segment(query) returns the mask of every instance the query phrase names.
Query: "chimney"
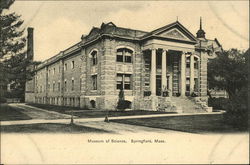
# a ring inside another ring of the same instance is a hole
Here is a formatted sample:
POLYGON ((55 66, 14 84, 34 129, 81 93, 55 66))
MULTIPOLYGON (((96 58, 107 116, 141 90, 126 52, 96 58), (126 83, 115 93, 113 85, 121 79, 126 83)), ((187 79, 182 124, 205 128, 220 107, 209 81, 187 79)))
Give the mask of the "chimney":
POLYGON ((34 47, 33 43, 34 45, 33 40, 33 30, 35 30, 31 27, 28 27, 27 29, 28 33, 27 40, 27 58, 31 61, 33 61, 34 55, 34 50, 33 47, 34 47))

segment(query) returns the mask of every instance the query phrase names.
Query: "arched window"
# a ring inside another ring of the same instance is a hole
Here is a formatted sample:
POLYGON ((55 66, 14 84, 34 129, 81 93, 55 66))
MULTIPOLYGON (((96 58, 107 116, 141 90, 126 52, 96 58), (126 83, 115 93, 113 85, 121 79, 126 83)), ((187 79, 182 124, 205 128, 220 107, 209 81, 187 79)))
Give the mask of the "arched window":
POLYGON ((132 57, 133 51, 127 48, 119 48, 118 50, 117 48, 116 57, 116 61, 119 62, 132 63, 132 57))
POLYGON ((97 51, 95 50, 91 52, 92 64, 93 65, 97 65, 97 51))
POLYGON ((92 100, 90 102, 92 108, 96 108, 96 101, 92 100))
POLYGON ((198 58, 194 57, 194 68, 197 69, 198 69, 198 62, 199 62, 198 58))

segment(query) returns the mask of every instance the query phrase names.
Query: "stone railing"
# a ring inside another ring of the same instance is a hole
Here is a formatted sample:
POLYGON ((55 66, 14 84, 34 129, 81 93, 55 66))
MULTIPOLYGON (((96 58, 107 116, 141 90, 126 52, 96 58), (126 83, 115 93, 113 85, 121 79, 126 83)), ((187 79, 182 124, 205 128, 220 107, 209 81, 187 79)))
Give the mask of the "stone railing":
POLYGON ((200 105, 201 108, 207 112, 212 112, 213 111, 212 107, 208 107, 207 102, 201 101, 203 100, 199 97, 192 97, 192 99, 196 104, 200 105))

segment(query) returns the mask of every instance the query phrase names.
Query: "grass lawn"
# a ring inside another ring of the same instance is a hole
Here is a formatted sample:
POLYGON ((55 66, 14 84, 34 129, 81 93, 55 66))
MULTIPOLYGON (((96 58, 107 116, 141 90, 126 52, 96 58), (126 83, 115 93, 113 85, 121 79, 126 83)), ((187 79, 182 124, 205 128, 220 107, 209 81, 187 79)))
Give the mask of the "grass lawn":
MULTIPOLYGON (((70 110, 74 109, 73 114, 73 115, 81 118, 92 118, 105 117, 107 113, 107 111, 99 110, 92 110, 94 111, 88 110, 80 110, 79 108, 69 107, 64 107, 51 105, 37 104, 27 104, 29 105, 40 108, 45 109, 50 111, 54 111, 66 114, 71 114, 70 110)), ((109 117, 124 116, 141 115, 158 114, 162 114, 171 113, 169 112, 154 111, 136 110, 132 110, 128 111, 109 111, 108 114, 109 117)))
POLYGON ((0 121, 16 120, 27 120, 32 118, 27 115, 23 113, 22 114, 23 110, 23 109, 18 108, 9 106, 8 104, 0 104, 0 121))
POLYGON ((40 124, 33 124, 15 125, 1 126, 1 133, 107 133, 109 132, 104 130, 83 126, 78 125, 62 124, 47 123, 44 123, 40 124))
POLYGON ((72 110, 80 110, 80 108, 78 107, 71 107, 59 106, 55 105, 41 104, 31 103, 27 103, 27 105, 33 106, 39 108, 49 110, 58 112, 63 113, 65 113, 65 111, 72 110))
POLYGON ((218 114, 220 115, 203 115, 181 116, 168 117, 150 118, 134 119, 118 120, 110 120, 113 122, 135 125, 151 127, 155 128, 159 128, 173 130, 195 133, 228 133, 241 132, 245 132, 248 130, 234 127, 225 123, 223 119, 223 114, 218 114))

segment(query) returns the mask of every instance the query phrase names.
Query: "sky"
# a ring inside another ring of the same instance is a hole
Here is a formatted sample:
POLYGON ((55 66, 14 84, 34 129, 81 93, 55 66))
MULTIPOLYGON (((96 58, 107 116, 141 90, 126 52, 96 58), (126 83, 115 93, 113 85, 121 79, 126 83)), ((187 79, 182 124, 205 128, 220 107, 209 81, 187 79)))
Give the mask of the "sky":
POLYGON ((146 31, 151 31, 155 29, 171 23, 177 20, 187 28, 194 36, 199 28, 199 20, 202 16, 203 28, 206 33, 206 38, 211 39, 217 38, 222 45, 224 49, 237 48, 243 50, 249 49, 249 1, 134 1, 82 1, 17 1, 11 7, 9 12, 15 12, 21 15, 24 21, 23 28, 34 27, 34 59, 38 61, 43 61, 57 54, 61 51, 80 41, 82 34, 88 34, 93 26, 98 27, 104 22, 112 22, 118 26, 146 31))

